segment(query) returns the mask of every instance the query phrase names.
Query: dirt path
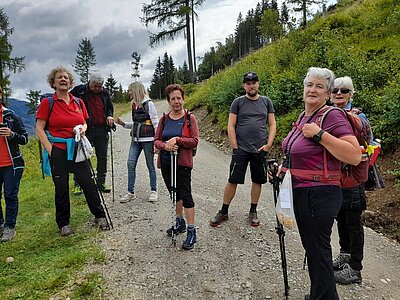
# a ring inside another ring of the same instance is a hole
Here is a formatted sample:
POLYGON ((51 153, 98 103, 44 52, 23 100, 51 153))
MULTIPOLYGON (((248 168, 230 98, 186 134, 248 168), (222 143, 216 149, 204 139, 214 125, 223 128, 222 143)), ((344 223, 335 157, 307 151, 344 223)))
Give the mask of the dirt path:
MULTIPOLYGON (((119 127, 113 136, 114 150, 115 195, 117 200, 113 203, 110 195, 105 196, 113 220, 115 229, 104 234, 104 238, 99 242, 107 253, 108 259, 107 264, 87 266, 90 271, 96 270, 102 273, 106 281, 105 299, 284 299, 278 237, 275 231, 275 217, 273 211, 272 189, 268 183, 264 186, 258 210, 262 225, 258 228, 249 227, 246 223, 246 218, 249 207, 249 182, 240 187, 230 209, 230 220, 218 228, 211 228, 208 224, 209 219, 217 212, 221 205, 223 191, 227 178, 230 156, 201 139, 192 175, 192 186, 196 207, 196 224, 198 228, 198 242, 192 251, 181 250, 180 245, 185 235, 179 235, 176 249, 164 231, 173 223, 173 209, 159 170, 157 171, 159 187, 159 201, 155 203, 148 202, 149 180, 143 154, 139 160, 136 187, 138 199, 126 204, 119 204, 118 197, 126 193, 127 180, 126 163, 130 142, 129 131, 119 127)), ((366 239, 363 278, 363 284, 337 287, 341 299, 400 299, 400 245, 366 228, 366 239)), ((304 294, 308 291, 309 283, 307 271, 302 269, 304 252, 297 232, 287 232, 286 240, 287 263, 289 275, 290 299, 304 299, 304 294)), ((156 104, 160 115, 167 110, 166 102, 156 104)), ((336 228, 332 241, 335 254, 338 250, 336 228)), ((124 119, 129 121, 129 114, 124 119)))

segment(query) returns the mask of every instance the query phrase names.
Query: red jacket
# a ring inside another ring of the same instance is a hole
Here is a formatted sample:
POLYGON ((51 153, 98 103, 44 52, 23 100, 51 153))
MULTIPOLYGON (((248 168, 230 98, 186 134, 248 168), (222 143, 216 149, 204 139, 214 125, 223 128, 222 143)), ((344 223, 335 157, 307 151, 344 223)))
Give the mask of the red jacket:
MULTIPOLYGON (((188 167, 192 169, 193 167, 193 158, 192 149, 197 147, 199 134, 198 126, 196 117, 190 112, 190 126, 189 128, 190 136, 183 136, 176 138, 178 147, 179 145, 178 156, 178 165, 188 167)), ((162 133, 166 122, 165 118, 169 118, 169 114, 164 114, 160 120, 156 131, 154 140, 154 144, 157 149, 161 151, 165 151, 165 145, 166 143, 162 141, 162 133)), ((161 159, 159 154, 157 162, 157 167, 161 169, 161 159)), ((187 126, 188 121, 186 117, 184 126, 187 126)), ((182 130, 183 133, 185 130, 182 130)))

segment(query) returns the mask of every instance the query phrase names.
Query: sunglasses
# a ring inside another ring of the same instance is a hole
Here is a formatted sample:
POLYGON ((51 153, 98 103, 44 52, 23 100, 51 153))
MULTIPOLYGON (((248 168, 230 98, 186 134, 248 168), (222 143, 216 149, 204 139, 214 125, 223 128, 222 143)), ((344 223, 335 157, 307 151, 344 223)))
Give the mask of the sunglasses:
POLYGON ((350 89, 340 89, 336 88, 331 91, 333 92, 331 93, 336 94, 340 91, 341 94, 348 94, 350 91, 350 89))

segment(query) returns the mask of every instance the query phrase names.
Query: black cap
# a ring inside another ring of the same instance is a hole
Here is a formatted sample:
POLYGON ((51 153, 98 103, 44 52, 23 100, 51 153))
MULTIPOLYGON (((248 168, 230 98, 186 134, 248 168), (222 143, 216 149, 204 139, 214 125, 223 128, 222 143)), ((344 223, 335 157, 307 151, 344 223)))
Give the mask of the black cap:
POLYGON ((243 78, 243 83, 250 81, 259 81, 258 75, 254 72, 249 72, 245 74, 243 78))

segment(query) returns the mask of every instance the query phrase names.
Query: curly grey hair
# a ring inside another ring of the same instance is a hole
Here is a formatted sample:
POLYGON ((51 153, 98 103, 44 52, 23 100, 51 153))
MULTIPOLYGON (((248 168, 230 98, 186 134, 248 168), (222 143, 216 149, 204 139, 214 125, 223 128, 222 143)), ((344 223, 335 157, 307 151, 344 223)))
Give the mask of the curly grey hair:
POLYGON ((54 89, 54 85, 55 79, 56 74, 60 72, 66 72, 69 78, 71 86, 72 85, 74 84, 74 77, 72 73, 66 68, 62 66, 57 66, 51 70, 47 77, 47 80, 50 86, 50 87, 54 89))

